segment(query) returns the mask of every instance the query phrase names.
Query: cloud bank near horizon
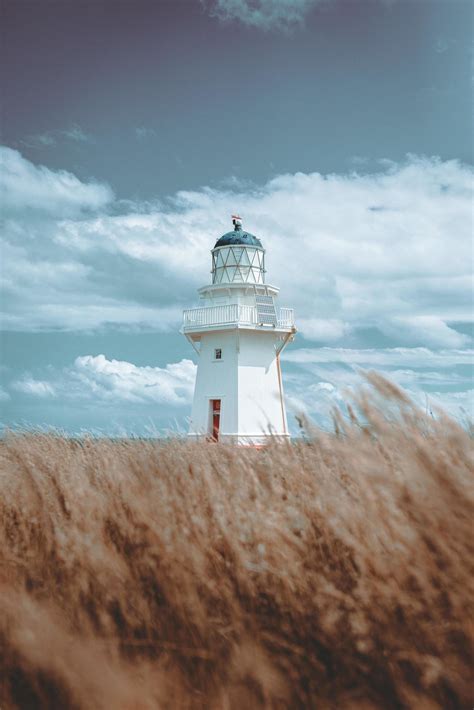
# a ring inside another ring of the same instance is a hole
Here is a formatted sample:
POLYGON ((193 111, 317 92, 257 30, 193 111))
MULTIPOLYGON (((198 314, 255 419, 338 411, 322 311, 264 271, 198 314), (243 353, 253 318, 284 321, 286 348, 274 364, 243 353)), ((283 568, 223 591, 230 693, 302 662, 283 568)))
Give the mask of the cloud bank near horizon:
POLYGON ((140 367, 125 361, 109 360, 102 353, 96 356, 88 355, 77 357, 72 365, 57 371, 49 372, 49 379, 38 379, 26 374, 11 384, 11 389, 31 397, 43 399, 59 397, 64 401, 105 403, 110 405, 125 404, 145 404, 150 403, 177 406, 191 403, 197 366, 190 360, 184 359, 179 362, 167 364, 165 368, 146 366, 140 367))
MULTIPOLYGON (((461 421, 466 421, 472 413, 474 402, 474 390, 472 386, 472 372, 473 350, 430 350, 426 348, 351 349, 326 347, 294 349, 284 353, 285 375, 285 391, 291 432, 297 433, 296 418, 305 415, 321 426, 331 428, 334 408, 344 413, 353 395, 365 387, 364 372, 375 369, 404 389, 416 406, 437 417, 440 408, 461 421)), ((153 407, 165 406, 173 411, 190 411, 197 366, 187 358, 161 367, 137 366, 130 362, 110 359, 101 354, 80 356, 69 366, 59 369, 49 367, 39 378, 27 373, 11 383, 9 392, 3 391, 5 400, 10 399, 10 393, 34 401, 50 402, 59 401, 63 407, 101 407, 113 416, 124 407, 129 411, 153 413, 153 407)), ((152 426, 152 433, 159 431, 152 426)))
POLYGON ((343 412, 355 393, 366 387, 364 373, 375 370, 402 388, 416 406, 427 413, 437 417, 442 410, 463 423, 472 421, 474 409, 474 390, 472 386, 472 367, 474 350, 432 350, 425 348, 364 348, 358 349, 325 347, 321 348, 301 348, 284 353, 285 369, 291 366, 291 371, 286 377, 287 404, 289 411, 296 415, 305 414, 321 425, 331 428, 332 422, 331 412, 336 408, 343 412))

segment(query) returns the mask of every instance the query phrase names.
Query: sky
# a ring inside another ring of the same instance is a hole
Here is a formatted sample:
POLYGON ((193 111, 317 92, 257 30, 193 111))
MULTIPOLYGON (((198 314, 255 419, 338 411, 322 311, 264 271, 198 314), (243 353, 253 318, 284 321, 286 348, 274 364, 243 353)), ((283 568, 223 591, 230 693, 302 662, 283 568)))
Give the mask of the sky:
POLYGON ((283 355, 283 374, 290 425, 296 432, 295 415, 303 412, 323 427, 330 427, 330 412, 361 385, 364 370, 377 369, 407 390, 417 404, 434 413, 439 406, 461 421, 472 414, 472 12, 472 3, 462 0, 79 0, 4 0, 2 7, 1 84, 3 101, 0 158, 2 308, 0 418, 3 428, 57 428, 68 433, 159 435, 186 431, 196 370, 196 354, 179 331, 183 309, 198 304, 196 289, 210 281, 210 250, 219 236, 231 228, 230 214, 241 213, 245 228, 260 237, 267 252, 267 281, 281 288, 281 305, 293 307, 299 334, 283 355))

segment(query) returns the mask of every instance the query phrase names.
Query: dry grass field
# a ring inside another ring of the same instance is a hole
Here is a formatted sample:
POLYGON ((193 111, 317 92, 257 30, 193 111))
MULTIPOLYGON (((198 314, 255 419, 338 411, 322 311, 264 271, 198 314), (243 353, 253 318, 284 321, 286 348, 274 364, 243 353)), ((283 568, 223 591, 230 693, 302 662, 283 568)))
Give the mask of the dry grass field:
POLYGON ((401 392, 374 373, 368 377, 373 394, 360 396, 350 424, 339 418, 333 435, 309 428, 305 442, 253 450, 182 442, 76 440, 41 434, 8 435, 0 447, 0 707, 96 710, 313 708, 317 709, 471 708, 473 544, 472 529, 471 438, 463 428, 442 415, 435 420, 416 410, 401 392))

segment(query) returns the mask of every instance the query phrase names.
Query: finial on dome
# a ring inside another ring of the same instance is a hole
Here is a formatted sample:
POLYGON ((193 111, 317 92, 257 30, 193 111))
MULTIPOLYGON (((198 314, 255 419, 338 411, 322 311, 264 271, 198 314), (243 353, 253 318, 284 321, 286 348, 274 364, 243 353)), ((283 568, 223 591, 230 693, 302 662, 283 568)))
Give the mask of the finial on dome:
POLYGON ((237 231, 242 229, 242 219, 239 217, 241 216, 233 215, 232 216, 232 221, 234 226, 234 230, 237 231))

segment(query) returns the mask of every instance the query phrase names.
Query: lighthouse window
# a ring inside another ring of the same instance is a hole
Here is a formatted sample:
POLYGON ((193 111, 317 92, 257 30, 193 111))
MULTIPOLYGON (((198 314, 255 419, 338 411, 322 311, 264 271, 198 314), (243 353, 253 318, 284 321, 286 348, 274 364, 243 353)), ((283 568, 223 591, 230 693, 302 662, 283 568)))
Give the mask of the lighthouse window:
POLYGON ((222 349, 218 348, 216 349, 215 350, 215 360, 221 360, 222 358, 222 349))

